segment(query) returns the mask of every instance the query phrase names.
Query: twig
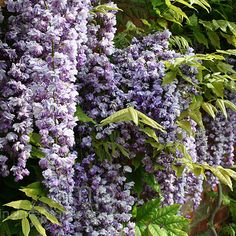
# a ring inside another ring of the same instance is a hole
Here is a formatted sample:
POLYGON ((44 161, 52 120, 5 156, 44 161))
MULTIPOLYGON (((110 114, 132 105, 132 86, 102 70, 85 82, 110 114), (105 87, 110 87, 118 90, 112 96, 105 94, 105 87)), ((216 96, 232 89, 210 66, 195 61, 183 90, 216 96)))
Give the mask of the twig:
POLYGON ((218 185, 218 194, 217 203, 210 216, 208 224, 209 228, 212 233, 213 236, 218 236, 218 235, 214 226, 214 219, 216 214, 220 208, 221 207, 222 199, 222 187, 220 183, 218 185))

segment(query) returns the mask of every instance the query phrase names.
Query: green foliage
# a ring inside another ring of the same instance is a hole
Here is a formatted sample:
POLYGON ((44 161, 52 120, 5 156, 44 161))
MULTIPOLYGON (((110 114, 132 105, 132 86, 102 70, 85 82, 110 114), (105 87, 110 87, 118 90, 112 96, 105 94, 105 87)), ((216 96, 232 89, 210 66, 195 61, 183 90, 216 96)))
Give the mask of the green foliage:
MULTIPOLYGON (((139 126, 140 131, 147 135, 150 139, 149 138, 149 142, 154 143, 158 142, 158 138, 157 134, 155 130, 163 132, 165 132, 164 127, 159 124, 155 121, 144 114, 136 110, 132 107, 127 107, 129 108, 126 108, 116 112, 107 118, 103 120, 102 120, 100 125, 104 126, 112 123, 121 122, 126 122, 133 121, 136 126, 139 126)), ((114 133, 111 135, 106 139, 104 140, 97 140, 94 136, 92 143, 93 146, 96 154, 99 158, 101 160, 108 159, 112 160, 111 159, 116 156, 117 151, 121 153, 125 157, 129 158, 129 150, 128 150, 121 145, 115 142, 116 136, 120 134, 118 133, 114 133)))
POLYGON ((36 214, 39 214, 44 217, 53 224, 61 225, 60 224, 55 216, 48 212, 48 207, 53 208, 62 212, 65 210, 60 204, 49 198, 47 198, 45 193, 40 182, 35 182, 20 190, 26 194, 26 196, 32 198, 32 201, 27 200, 21 200, 13 201, 4 205, 6 207, 17 209, 17 211, 15 211, 2 221, 3 222, 10 220, 21 220, 21 225, 23 236, 27 236, 31 233, 29 221, 30 220, 32 224, 41 236, 46 236, 46 232, 39 220, 36 214), (42 203, 47 204, 42 206, 42 203))
POLYGON ((22 231, 24 235, 24 236, 28 236, 30 232, 30 224, 27 218, 24 218, 24 220, 23 218, 21 222, 22 226, 22 231))
POLYGON ((18 220, 23 219, 27 217, 28 217, 28 212, 23 210, 19 210, 14 212, 10 215, 4 220, 2 221, 4 222, 8 220, 18 220))
POLYGON ((229 192, 225 191, 223 195, 223 205, 228 207, 230 215, 229 216, 227 220, 223 225, 219 233, 219 236, 235 236, 236 234, 236 223, 235 225, 236 219, 236 183, 234 180, 233 182, 233 192, 229 192))
POLYGON ((236 234, 236 224, 232 223, 233 224, 226 225, 223 227, 219 233, 219 236, 235 236, 236 234))
POLYGON ((43 186, 40 182, 35 182, 23 188, 19 189, 20 191, 24 192, 26 196, 31 198, 36 201, 41 197, 44 196, 46 196, 46 192, 44 191, 43 186))
MULTIPOLYGON (((185 119, 189 117, 193 119, 201 128, 203 128, 202 115, 203 112, 207 113, 214 119, 217 112, 222 112, 227 119, 227 108, 231 109, 236 112, 236 105, 224 98, 224 90, 230 90, 235 91, 235 84, 236 72, 231 65, 227 64, 225 61, 224 53, 219 52, 220 54, 212 53, 214 54, 198 54, 191 56, 187 55, 182 57, 176 58, 174 63, 166 62, 166 66, 168 71, 163 79, 163 86, 172 82, 177 78, 181 78, 185 80, 193 86, 194 86, 200 95, 192 97, 192 102, 187 110, 182 113, 179 118, 177 124, 187 132, 192 133, 189 126, 185 119), (183 64, 191 66, 197 68, 198 72, 197 78, 200 82, 198 84, 194 83, 189 77, 184 76, 180 68, 183 64)), ((235 53, 234 50, 228 50, 225 54, 235 53)))
POLYGON ((30 143, 32 147, 31 156, 31 158, 43 158, 45 156, 41 149, 40 150, 41 146, 41 143, 40 145, 41 139, 41 138, 40 134, 33 132, 30 135, 30 143))
POLYGON ((81 122, 90 122, 94 124, 96 124, 96 120, 95 122, 92 118, 89 117, 85 114, 80 106, 77 106, 76 110, 75 115, 79 120, 81 122))
POLYGON ((132 38, 140 36, 144 34, 144 30, 141 28, 136 26, 133 22, 129 21, 128 21, 125 26, 125 30, 124 30, 120 33, 116 35, 115 39, 114 39, 116 47, 119 48, 124 48, 128 46, 129 46, 130 42, 131 42, 132 38))
MULTIPOLYGON (((180 161, 187 169, 187 170, 192 172, 197 176, 201 175, 205 177, 206 179, 205 172, 205 171, 209 171, 218 178, 221 183, 226 185, 227 186, 233 191, 233 186, 231 178, 235 180, 236 180, 236 172, 230 169, 224 168, 221 166, 211 166, 206 163, 201 164, 197 163, 193 163, 191 158, 187 152, 186 151, 186 150, 181 152, 184 154, 184 158, 178 159, 178 163, 180 161)), ((174 166, 173 165, 174 170, 175 170, 177 175, 179 175, 179 172, 184 170, 183 169, 182 167, 174 166)))
POLYGON ((144 114, 136 110, 132 107, 127 107, 129 108, 126 108, 116 112, 107 118, 101 121, 101 123, 103 126, 111 123, 122 122, 133 121, 137 127, 138 126, 140 122, 141 123, 150 127, 154 129, 161 130, 159 131, 165 132, 164 129, 165 128, 152 119, 148 117, 144 114))
POLYGON ((143 186, 147 185, 151 187, 153 191, 155 191, 160 198, 161 198, 160 193, 160 187, 156 180, 155 175, 152 173, 148 173, 146 172, 141 164, 141 162, 142 157, 140 157, 141 159, 137 160, 137 158, 136 157, 133 161, 132 159, 132 164, 135 168, 134 169, 131 173, 127 175, 128 179, 134 182, 134 190, 136 194, 140 197, 142 195, 140 195, 143 191, 143 186))
POLYGON ((187 219, 183 217, 178 214, 180 207, 179 205, 173 205, 165 207, 160 207, 160 199, 155 199, 146 203, 139 207, 135 207, 133 211, 133 215, 136 223, 136 235, 149 236, 186 236, 188 235, 184 230, 189 223, 187 219))
POLYGON ((90 12, 95 14, 97 13, 101 13, 105 14, 110 11, 122 11, 122 9, 115 7, 113 7, 107 4, 103 4, 99 5, 93 8, 90 12))
POLYGON ((47 236, 46 233, 45 229, 43 228, 41 224, 36 215, 32 214, 29 214, 29 218, 36 229, 40 234, 40 235, 45 236, 47 236))
MULTIPOLYGON (((172 46, 176 49, 178 49, 183 52, 188 45, 191 45, 195 50, 203 52, 208 51, 213 52, 217 49, 227 49, 236 45, 236 19, 235 15, 236 5, 234 1, 230 0, 219 1, 217 0, 178 0, 174 1, 166 0, 155 0, 147 1, 133 0, 132 2, 137 4, 133 6, 134 10, 131 14, 137 23, 136 18, 139 18, 143 25, 142 26, 145 30, 143 33, 144 35, 154 30, 170 29, 173 34, 173 37, 171 41, 172 46), (141 7, 147 11, 149 15, 140 14, 141 7)), ((117 0, 118 4, 123 0, 117 0)), ((124 9, 127 15, 128 10, 124 9)))
POLYGON ((4 205, 5 206, 11 207, 15 209, 31 210, 33 207, 30 201, 26 200, 17 200, 19 201, 14 201, 4 205))

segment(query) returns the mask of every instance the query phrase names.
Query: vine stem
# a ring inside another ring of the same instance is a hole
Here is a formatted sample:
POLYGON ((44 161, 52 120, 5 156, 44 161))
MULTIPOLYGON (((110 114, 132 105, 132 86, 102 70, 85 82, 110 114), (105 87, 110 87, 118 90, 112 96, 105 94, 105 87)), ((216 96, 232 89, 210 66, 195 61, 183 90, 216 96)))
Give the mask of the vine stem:
POLYGON ((218 235, 214 226, 214 219, 216 214, 220 208, 222 203, 222 187, 220 183, 218 185, 218 191, 217 189, 218 194, 217 203, 212 212, 210 216, 208 224, 209 228, 212 233, 213 236, 218 236, 218 235))

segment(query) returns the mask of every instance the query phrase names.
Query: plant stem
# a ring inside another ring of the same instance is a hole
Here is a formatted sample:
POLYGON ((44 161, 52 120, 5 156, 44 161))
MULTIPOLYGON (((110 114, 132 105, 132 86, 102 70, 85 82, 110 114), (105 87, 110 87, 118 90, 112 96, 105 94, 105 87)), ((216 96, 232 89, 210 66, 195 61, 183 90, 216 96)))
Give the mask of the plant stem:
POLYGON ((218 185, 218 194, 217 203, 210 216, 208 224, 209 228, 212 233, 213 236, 218 236, 218 235, 214 226, 214 219, 216 214, 220 208, 221 207, 222 199, 222 187, 220 183, 218 185))

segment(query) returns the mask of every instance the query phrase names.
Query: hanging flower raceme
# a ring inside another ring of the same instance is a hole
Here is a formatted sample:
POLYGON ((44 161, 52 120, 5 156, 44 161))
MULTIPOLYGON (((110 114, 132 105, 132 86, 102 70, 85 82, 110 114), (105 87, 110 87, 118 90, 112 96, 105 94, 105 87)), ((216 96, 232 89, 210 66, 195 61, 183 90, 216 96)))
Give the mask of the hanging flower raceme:
POLYGON ((43 35, 40 41, 42 46, 51 45, 51 50, 45 53, 45 61, 42 61, 45 69, 43 72, 36 69, 36 76, 41 79, 35 83, 35 95, 34 114, 36 118, 36 124, 42 137, 42 142, 46 156, 40 163, 45 170, 43 171, 44 183, 48 188, 50 197, 58 201, 66 208, 67 212, 60 220, 62 227, 50 226, 51 235, 73 235, 74 229, 73 230, 72 218, 74 214, 73 207, 73 195, 74 184, 73 177, 74 173, 73 166, 77 154, 71 152, 70 150, 74 144, 74 136, 73 129, 77 123, 74 115, 76 108, 76 100, 77 92, 74 84, 77 71, 77 66, 83 65, 84 58, 83 51, 83 45, 86 39, 86 22, 88 11, 88 1, 79 2, 77 1, 66 1, 59 3, 59 1, 52 1, 45 6, 42 1, 41 8, 43 12, 35 16, 35 22, 45 22, 48 26, 47 32, 42 31, 43 35))
POLYGON ((78 235, 92 235, 96 236, 103 235, 111 235, 115 236, 124 235, 134 236, 134 224, 130 222, 131 216, 132 218, 131 210, 134 203, 134 197, 131 196, 131 188, 134 184, 131 182, 126 184, 126 178, 124 174, 127 170, 132 171, 130 167, 123 167, 119 164, 113 164, 108 161, 104 161, 99 164, 95 164, 95 156, 91 155, 83 159, 82 163, 76 165, 76 189, 75 191, 76 207, 75 228, 78 235))
POLYGON ((78 55, 78 52, 82 54, 83 50, 83 44, 86 40, 86 22, 88 11, 88 1, 60 1, 56 0, 48 1, 32 1, 28 0, 20 1, 9 1, 7 2, 8 12, 17 12, 17 16, 9 18, 10 29, 7 35, 9 39, 14 42, 14 47, 19 51, 20 59, 17 63, 12 65, 7 74, 15 79, 7 83, 12 86, 4 106, 12 113, 12 119, 17 120, 12 125, 15 132, 7 134, 6 138, 10 139, 15 142, 13 146, 13 151, 22 151, 18 155, 18 164, 12 168, 15 174, 17 179, 21 179, 25 175, 29 173, 25 171, 26 161, 30 154, 30 146, 25 145, 29 140, 29 135, 32 131, 32 118, 34 117, 35 124, 41 136, 41 141, 42 149, 45 154, 45 158, 41 159, 40 165, 43 169, 44 183, 49 191, 49 196, 63 205, 67 212, 59 219, 62 223, 62 227, 56 226, 50 226, 51 235, 68 235, 73 234, 73 227, 71 223, 73 212, 73 203, 72 194, 74 186, 73 175, 74 174, 73 167, 77 154, 70 151, 74 144, 74 136, 73 129, 77 123, 74 114, 76 107, 76 99, 77 93, 75 83, 78 65, 82 66, 81 58, 85 60, 83 55, 78 55))
POLYGON ((23 13, 24 8, 30 8, 30 3, 26 0, 22 9, 22 3, 17 1, 6 1, 7 9, 9 13, 14 14, 7 19, 8 23, 8 32, 2 32, 2 38, 5 42, 0 44, 1 57, 1 90, 0 109, 1 119, 0 131, 3 136, 1 139, 1 149, 8 154, 11 158, 7 157, 9 163, 14 163, 10 170, 12 171, 16 181, 22 180, 24 176, 30 175, 26 167, 27 160, 30 156, 31 148, 29 144, 30 137, 29 136, 32 131, 32 92, 30 87, 32 80, 27 71, 28 61, 30 57, 30 51, 20 42, 26 40, 25 33, 28 29, 24 22, 25 17, 23 13), (13 45, 10 47, 7 45, 13 45))
MULTIPOLYGON (((77 77, 78 79, 78 90, 80 95, 78 104, 88 116, 97 121, 99 121, 112 114, 123 107, 122 104, 121 97, 122 91, 119 90, 117 86, 117 82, 114 77, 114 66, 110 61, 109 57, 114 50, 113 40, 116 29, 115 27, 116 23, 115 15, 116 11, 109 11, 105 13, 96 12, 96 6, 99 4, 98 1, 93 1, 91 6, 91 11, 95 11, 90 15, 88 27, 88 38, 86 54, 87 56, 87 60, 85 65, 79 72, 77 77)), ((90 140, 88 136, 92 129, 86 124, 81 123, 78 128, 84 139, 82 142, 89 146, 88 140, 90 140)), ((99 131, 102 132, 97 134, 97 138, 102 138, 104 133, 110 134, 112 129, 108 128, 99 131)), ((112 3, 107 3, 111 8, 116 6, 112 3)))
MULTIPOLYGON (((88 124, 80 122, 78 128, 79 134, 81 142, 82 164, 77 164, 75 180, 77 187, 75 193, 75 197, 76 215, 74 224, 78 235, 120 235, 122 231, 126 235, 134 235, 134 224, 129 223, 131 216, 131 211, 134 200, 130 193, 131 185, 125 183, 125 178, 120 165, 114 164, 107 162, 97 163, 94 159, 94 151, 92 145, 92 132, 93 128, 88 124), (87 153, 91 154, 87 158, 87 153), (127 227, 122 226, 125 223, 127 227)), ((109 11, 106 13, 96 12, 95 8, 98 4, 98 1, 93 1, 91 5, 91 11, 95 12, 90 15, 88 26, 88 38, 86 54, 87 60, 83 68, 79 69, 78 77, 79 105, 86 114, 98 122, 123 107, 121 99, 123 92, 117 88, 117 82, 114 77, 114 69, 109 57, 114 50, 113 40, 116 29, 115 28, 116 21, 115 16, 116 11, 109 11)), ((96 139, 100 139, 111 133, 115 126, 112 125, 106 128, 96 128, 96 139)), ((108 6, 115 7, 114 3, 109 3, 108 6)))
MULTIPOLYGON (((119 82, 121 87, 127 91, 126 99, 128 104, 132 104, 137 109, 141 111, 164 126, 167 132, 164 134, 158 132, 159 140, 162 144, 177 142, 177 135, 180 131, 175 122, 181 112, 188 107, 190 100, 183 96, 193 89, 182 80, 175 79, 172 83, 163 86, 163 79, 165 75, 165 67, 164 62, 168 61, 172 63, 175 59, 181 55, 169 49, 168 41, 170 36, 170 31, 165 31, 160 33, 151 34, 140 40, 134 39, 129 47, 115 52, 114 57, 116 68, 116 77, 119 82)), ((182 177, 177 177, 172 167, 174 160, 174 156, 165 152, 160 153, 156 160, 152 159, 153 153, 145 145, 145 137, 139 133, 139 137, 135 137, 135 144, 130 141, 133 137, 127 135, 122 137, 124 146, 130 150, 136 145, 134 152, 131 156, 134 156, 142 152, 145 156, 143 160, 146 171, 153 173, 155 165, 164 166, 160 170, 156 171, 156 177, 161 189, 164 199, 163 204, 168 204, 178 203, 183 204, 191 193, 199 189, 199 193, 196 200, 195 206, 199 205, 199 198, 202 188, 198 188, 203 182, 193 175, 184 172, 182 177), (191 179, 199 183, 192 186, 192 190, 186 188, 186 184, 191 179)), ((191 140, 185 133, 185 139, 183 136, 183 141, 194 155, 192 159, 196 159, 196 149, 193 137, 191 140)), ((187 73, 193 80, 197 70, 186 66, 182 68, 183 73, 187 73)), ((128 128, 125 133, 132 134, 128 128)), ((124 133, 125 127, 122 127, 122 133, 124 133)))

